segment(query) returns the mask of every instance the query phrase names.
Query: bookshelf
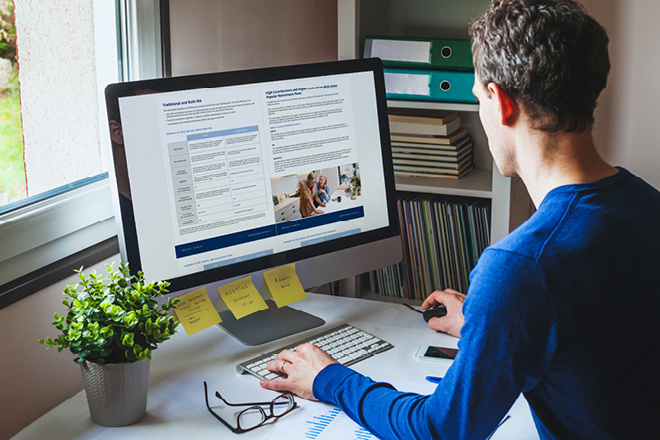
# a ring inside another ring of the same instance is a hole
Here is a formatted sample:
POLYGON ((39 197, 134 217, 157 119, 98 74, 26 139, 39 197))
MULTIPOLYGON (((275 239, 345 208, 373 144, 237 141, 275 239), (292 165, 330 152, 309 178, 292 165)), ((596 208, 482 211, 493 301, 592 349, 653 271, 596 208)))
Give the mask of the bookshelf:
MULTIPOLYGON (((365 35, 449 38, 467 38, 468 23, 488 7, 491 0, 466 0, 458 2, 454 0, 338 0, 338 59, 361 58, 363 51, 365 35)), ((462 121, 461 125, 467 127, 474 142, 473 150, 475 169, 465 177, 457 181, 441 179, 414 177, 396 177, 396 189, 400 191, 473 197, 490 199, 492 203, 490 233, 492 244, 508 234, 510 230, 526 219, 531 211, 531 203, 524 187, 518 179, 505 178, 498 171, 489 152, 487 138, 478 117, 479 105, 473 104, 388 100, 388 107, 437 109, 458 111, 462 121)), ((375 297, 363 288, 367 283, 357 280, 354 287, 348 285, 349 295, 375 297)))

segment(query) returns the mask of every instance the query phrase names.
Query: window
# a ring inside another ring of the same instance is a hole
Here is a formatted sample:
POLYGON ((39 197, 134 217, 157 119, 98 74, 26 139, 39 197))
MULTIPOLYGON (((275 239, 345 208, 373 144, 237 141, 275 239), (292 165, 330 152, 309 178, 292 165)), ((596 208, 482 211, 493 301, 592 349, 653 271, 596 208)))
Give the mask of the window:
MULTIPOLYGON (((87 2, 14 0, 15 27, 18 38, 18 58, 24 153, 19 153, 20 162, 25 158, 28 198, 0 206, 0 298, 0 308, 32 292, 23 288, 25 280, 31 281, 36 278, 35 273, 51 273, 53 267, 95 247, 102 247, 107 256, 108 248, 117 253, 116 230, 108 170, 112 172, 104 94, 105 86, 122 78, 140 79, 155 75, 156 70, 142 59, 159 59, 160 39, 155 37, 159 22, 159 0, 94 0, 87 2), (132 60, 139 60, 134 62, 135 68, 129 70, 132 60)), ((3 7, 7 0, 0 0, 3 7)))

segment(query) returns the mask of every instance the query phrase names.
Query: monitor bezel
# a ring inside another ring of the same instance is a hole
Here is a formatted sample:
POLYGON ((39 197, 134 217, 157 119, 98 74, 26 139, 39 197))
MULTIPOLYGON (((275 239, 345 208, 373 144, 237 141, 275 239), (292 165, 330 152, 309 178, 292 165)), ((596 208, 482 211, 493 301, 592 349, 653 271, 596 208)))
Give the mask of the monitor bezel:
MULTIPOLYGON (((169 291, 176 291, 226 280, 315 257, 395 237, 400 235, 392 160, 383 68, 381 59, 372 58, 245 70, 204 74, 110 84, 105 91, 109 120, 121 119, 119 108, 119 98, 134 96, 144 90, 155 91, 160 93, 205 88, 213 88, 343 74, 369 72, 373 73, 381 148, 389 226, 304 247, 289 250, 242 262, 166 279, 171 283, 169 291)), ((122 259, 128 262, 131 273, 135 274, 142 269, 135 220, 127 217, 132 213, 120 208, 122 235, 122 259)), ((124 184, 130 186, 130 176, 115 172, 117 188, 124 184)), ((117 162, 116 154, 123 154, 124 149, 112 148, 113 158, 117 162)))

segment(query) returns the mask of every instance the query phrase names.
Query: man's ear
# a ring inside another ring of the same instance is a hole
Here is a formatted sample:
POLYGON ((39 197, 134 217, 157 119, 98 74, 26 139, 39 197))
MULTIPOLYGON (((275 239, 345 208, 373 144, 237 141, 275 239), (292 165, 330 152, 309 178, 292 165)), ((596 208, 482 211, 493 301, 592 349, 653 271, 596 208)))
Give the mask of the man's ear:
POLYGON ((122 145, 124 144, 123 136, 123 132, 121 124, 119 122, 112 120, 109 121, 111 140, 117 144, 122 145))
POLYGON ((498 104, 498 108, 501 118, 502 125, 509 126, 513 125, 519 116, 519 108, 516 102, 509 94, 494 83, 488 83, 488 90, 496 100, 498 104))

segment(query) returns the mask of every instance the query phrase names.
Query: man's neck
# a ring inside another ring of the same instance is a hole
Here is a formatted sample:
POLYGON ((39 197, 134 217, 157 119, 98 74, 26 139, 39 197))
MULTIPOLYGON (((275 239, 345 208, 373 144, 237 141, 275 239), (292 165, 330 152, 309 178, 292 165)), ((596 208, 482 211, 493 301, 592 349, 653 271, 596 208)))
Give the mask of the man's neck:
POLYGON ((595 147, 590 129, 582 133, 560 133, 550 134, 534 130, 527 130, 520 134, 516 143, 519 147, 517 157, 520 176, 523 180, 534 203, 537 208, 549 192, 555 188, 566 185, 591 182, 616 174, 618 170, 607 163, 600 157, 595 147))

